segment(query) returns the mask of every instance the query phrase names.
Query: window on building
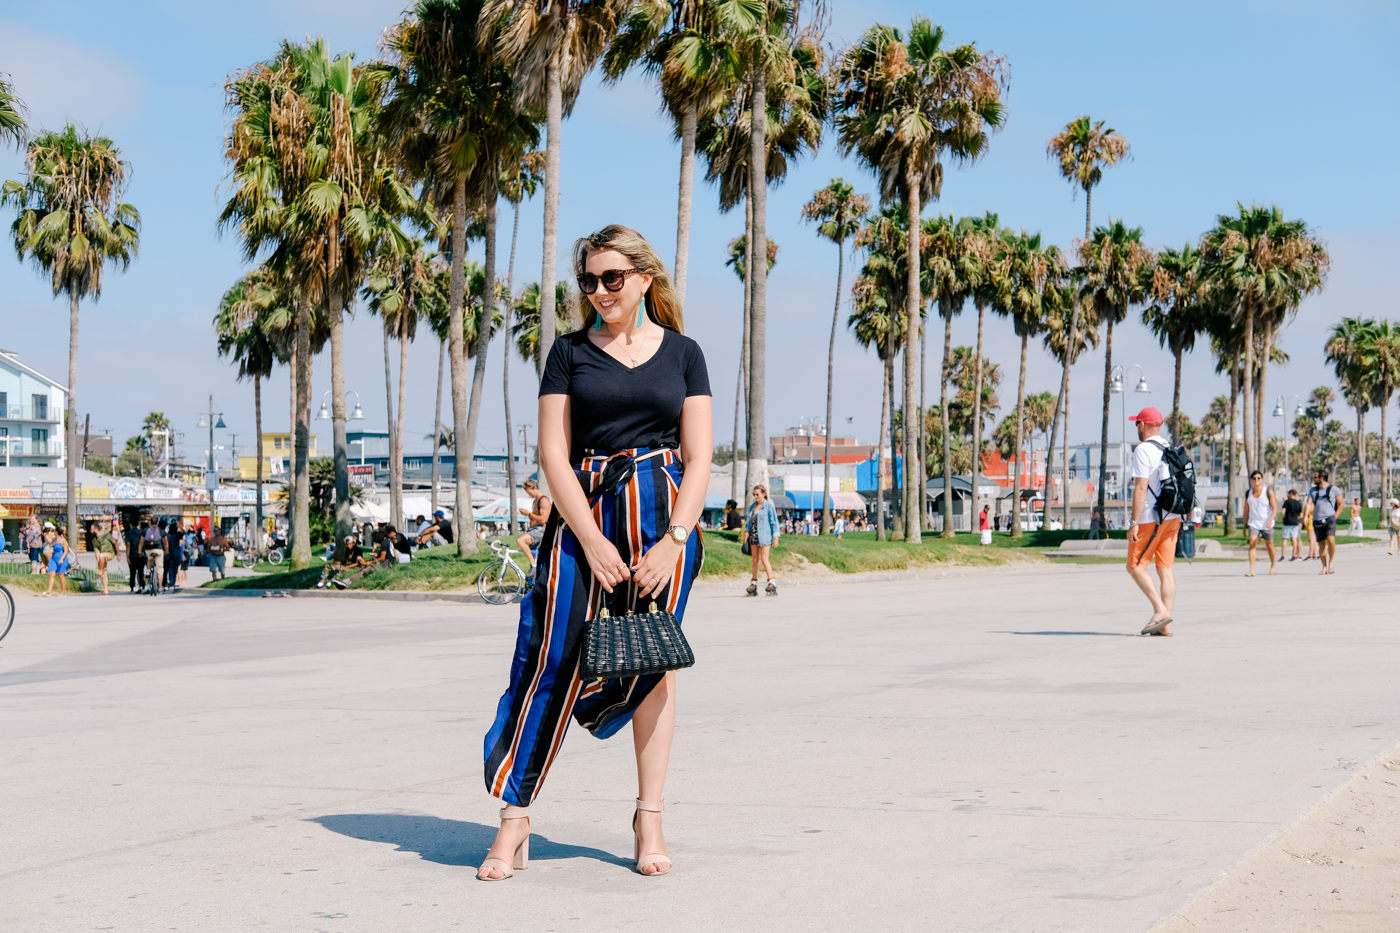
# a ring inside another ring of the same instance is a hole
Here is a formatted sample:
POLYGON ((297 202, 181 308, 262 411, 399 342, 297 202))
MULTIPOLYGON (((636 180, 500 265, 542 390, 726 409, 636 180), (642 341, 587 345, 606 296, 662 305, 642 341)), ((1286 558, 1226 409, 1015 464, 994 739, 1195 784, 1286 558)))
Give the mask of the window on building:
POLYGON ((0 392, 0 417, 6 417, 8 414, 7 393, 3 392, 0 392))
POLYGON ((32 417, 36 420, 48 420, 48 395, 33 394, 31 398, 32 404, 32 417))
POLYGON ((33 453, 38 454, 44 454, 49 453, 47 449, 49 432, 48 429, 40 428, 33 428, 31 431, 31 439, 33 446, 33 453))

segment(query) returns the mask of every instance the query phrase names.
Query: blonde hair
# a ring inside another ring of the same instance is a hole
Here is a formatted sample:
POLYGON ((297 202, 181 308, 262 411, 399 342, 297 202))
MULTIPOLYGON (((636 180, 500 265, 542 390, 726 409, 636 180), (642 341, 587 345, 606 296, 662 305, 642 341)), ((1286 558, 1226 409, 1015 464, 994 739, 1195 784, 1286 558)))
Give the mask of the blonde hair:
MULTIPOLYGON (((614 250, 626 257, 637 270, 650 274, 653 278, 645 296, 646 313, 653 321, 678 333, 683 333, 683 319, 681 306, 673 282, 660 257, 646 239, 634 230, 621 225, 611 224, 586 237, 579 238, 574 244, 573 261, 575 275, 583 275, 588 255, 596 251, 614 250)), ((592 326, 598 315, 588 296, 579 292, 579 309, 584 328, 592 326)))
POLYGON ((755 484, 750 491, 758 490, 763 492, 766 498, 770 495, 768 488, 762 484, 755 484))

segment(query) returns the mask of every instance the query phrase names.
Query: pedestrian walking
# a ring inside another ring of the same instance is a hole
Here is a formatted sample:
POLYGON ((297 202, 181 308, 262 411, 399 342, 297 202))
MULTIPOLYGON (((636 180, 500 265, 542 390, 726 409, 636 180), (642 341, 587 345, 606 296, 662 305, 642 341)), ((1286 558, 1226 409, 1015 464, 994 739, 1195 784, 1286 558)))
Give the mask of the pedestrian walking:
POLYGON ((144 575, 145 559, 142 549, 143 538, 147 523, 143 520, 138 525, 134 524, 125 529, 124 535, 129 573, 129 586, 130 592, 134 593, 144 588, 144 575))
POLYGON ((770 552, 782 533, 776 510, 768 496, 767 488, 760 484, 752 488, 753 503, 749 511, 746 532, 751 558, 751 581, 745 592, 746 596, 753 597, 758 595, 757 577, 760 564, 763 568, 767 582, 765 592, 770 596, 777 596, 776 583, 770 560, 770 552))
POLYGON ((990 523, 990 513, 989 506, 984 506, 979 518, 980 542, 981 546, 989 546, 992 542, 992 533, 990 523))
POLYGON ((165 536, 162 526, 154 520, 145 525, 142 535, 141 552, 145 558, 145 575, 147 584, 152 595, 157 595, 163 586, 164 574, 165 536))
POLYGON ((220 528, 216 526, 207 544, 208 564, 211 574, 211 580, 227 579, 226 567, 227 555, 230 548, 230 544, 220 528))
POLYGON ((41 526, 37 517, 31 514, 21 534, 22 543, 27 553, 31 566, 31 574, 39 574, 43 572, 41 560, 44 547, 44 530, 41 526))
POLYGON ((96 558, 96 567, 104 596, 110 595, 109 591, 108 568, 109 562, 116 559, 122 542, 115 529, 108 526, 104 523, 100 525, 93 523, 96 530, 93 540, 93 548, 96 558))
POLYGON ((1276 557, 1272 539, 1273 529, 1278 511, 1278 506, 1273 488, 1265 488, 1261 471, 1255 469, 1250 475, 1250 486, 1245 496, 1249 567, 1246 577, 1254 577, 1257 544, 1263 537, 1270 560, 1270 575, 1276 575, 1276 557))
POLYGON ((67 596, 67 574, 71 567, 71 558, 68 542, 62 526, 55 527, 51 525, 44 538, 50 550, 47 566, 49 577, 48 587, 42 595, 52 597, 56 578, 60 580, 58 596, 67 596))
POLYGON ((1296 561, 1300 559, 1301 548, 1300 539, 1300 526, 1303 510, 1303 504, 1298 498, 1296 489, 1289 489, 1281 506, 1281 510, 1283 514, 1282 527, 1282 542, 1281 551, 1286 553, 1291 539, 1293 551, 1290 561, 1296 561))
POLYGON ((578 672, 583 629, 596 612, 608 606, 619 614, 650 600, 682 619, 691 585, 704 557, 697 526, 708 486, 713 440, 711 391, 700 345, 682 335, 681 307, 660 257, 636 231, 613 225, 575 243, 574 270, 582 296, 583 330, 557 337, 545 365, 539 389, 539 455, 554 504, 543 535, 534 587, 522 603, 520 628, 509 685, 485 742, 487 788, 505 802, 500 830, 476 877, 497 882, 528 866, 529 808, 554 759, 571 715, 598 738, 607 738, 632 720, 639 789, 633 819, 635 870, 651 877, 672 869, 662 832, 663 791, 675 723, 676 673, 580 683, 578 672))
POLYGON ((1305 530, 1308 537, 1309 549, 1305 561, 1319 558, 1320 548, 1313 524, 1314 505, 1310 497, 1304 502, 1304 512, 1302 518, 1302 526, 1305 530))
POLYGON ((1350 520, 1348 533, 1352 535, 1364 535, 1364 524, 1361 509, 1361 501, 1359 497, 1355 497, 1353 501, 1350 512, 1350 520))
POLYGON ((1400 498, 1392 498, 1389 503, 1388 520, 1389 533, 1388 554, 1393 555, 1400 551, 1400 498))
POLYGON ((1147 407, 1130 419, 1135 422, 1140 443, 1133 452, 1132 473, 1134 480, 1132 499, 1133 520, 1128 531, 1129 550, 1127 560, 1127 571, 1152 604, 1153 614, 1141 634, 1166 636, 1170 634, 1175 593, 1173 565, 1177 540, 1183 515, 1159 512, 1155 506, 1168 470, 1163 461, 1168 444, 1159 436, 1164 418, 1156 407, 1147 407), (1151 580, 1145 566, 1148 561, 1154 561, 1161 588, 1151 580))
POLYGON ((1341 491, 1329 482, 1329 473, 1325 470, 1316 470, 1314 474, 1314 485, 1307 493, 1312 506, 1312 530, 1317 540, 1323 567, 1319 574, 1334 574, 1336 555, 1335 548, 1336 522, 1342 501, 1341 491))

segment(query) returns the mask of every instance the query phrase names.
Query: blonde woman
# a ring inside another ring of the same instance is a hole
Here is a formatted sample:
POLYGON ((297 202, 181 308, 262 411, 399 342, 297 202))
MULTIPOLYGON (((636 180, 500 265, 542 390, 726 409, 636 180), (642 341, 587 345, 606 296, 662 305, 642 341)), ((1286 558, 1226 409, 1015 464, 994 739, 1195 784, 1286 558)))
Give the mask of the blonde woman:
POLYGON ((46 542, 51 549, 51 554, 46 568, 50 578, 44 596, 53 596, 55 579, 59 582, 59 596, 67 596, 67 574, 71 568, 71 557, 64 527, 60 526, 48 531, 45 536, 46 542))
POLYGON ((670 278, 654 249, 635 231, 614 224, 576 242, 573 254, 584 329, 556 338, 540 380, 539 461, 554 501, 541 541, 533 591, 522 601, 520 626, 509 681, 484 744, 486 789, 504 802, 499 832, 476 877, 495 882, 529 866, 530 808, 557 754, 571 716, 598 739, 610 737, 631 721, 639 787, 632 822, 636 871, 647 876, 662 876, 672 869, 662 832, 663 791, 675 723, 676 673, 583 683, 578 674, 582 635, 587 622, 606 606, 615 616, 654 601, 680 618, 704 557, 697 526, 704 505, 713 447, 712 405, 705 361, 697 343, 683 335, 681 309, 670 278))

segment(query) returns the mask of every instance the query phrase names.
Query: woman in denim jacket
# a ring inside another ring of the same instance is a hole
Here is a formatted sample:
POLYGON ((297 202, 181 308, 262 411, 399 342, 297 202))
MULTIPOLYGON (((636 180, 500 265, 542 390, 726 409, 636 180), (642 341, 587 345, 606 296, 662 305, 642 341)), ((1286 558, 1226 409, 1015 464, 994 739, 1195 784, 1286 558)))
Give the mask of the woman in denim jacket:
POLYGON ((750 509, 746 530, 752 558, 751 582, 746 591, 746 596, 756 596, 758 568, 761 561, 767 580, 766 595, 777 596, 777 590, 769 558, 770 549, 778 540, 780 529, 775 507, 768 498, 766 487, 757 484, 752 490, 754 502, 750 509))

